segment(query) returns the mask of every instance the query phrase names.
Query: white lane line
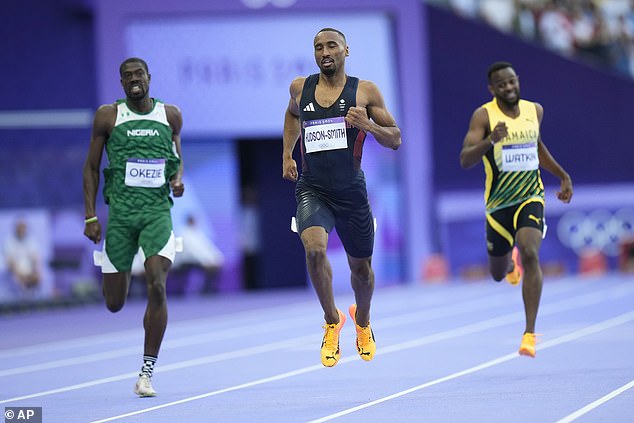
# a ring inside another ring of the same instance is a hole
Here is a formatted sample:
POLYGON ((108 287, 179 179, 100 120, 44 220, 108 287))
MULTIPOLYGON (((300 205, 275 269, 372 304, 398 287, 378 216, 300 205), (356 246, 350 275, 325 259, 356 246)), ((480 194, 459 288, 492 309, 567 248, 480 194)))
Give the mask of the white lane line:
MULTIPOLYGON (((306 306, 314 304, 313 301, 302 301, 295 303, 268 307, 256 310, 248 310, 235 313, 231 313, 170 323, 168 329, 171 334, 181 331, 193 331, 198 330, 210 334, 207 330, 222 321, 226 322, 239 323, 238 329, 225 326, 222 333, 240 331, 247 323, 254 327, 264 326, 265 324, 250 324, 250 319, 255 318, 261 320, 262 313, 269 313, 276 316, 276 313, 293 309, 305 310, 306 306), (241 322, 244 318, 248 322, 241 322)), ((116 331, 73 339, 45 343, 8 349, 0 351, 0 359, 16 356, 21 357, 30 354, 49 354, 56 351, 62 351, 108 344, 107 345, 128 340, 137 339, 142 328, 116 331)), ((282 319, 278 322, 268 322, 267 324, 283 324, 282 319)), ((294 320, 289 318, 284 320, 294 320)), ((215 332, 210 336, 215 336, 215 332)))
MULTIPOLYGON (((523 313, 517 312, 486 320, 480 323, 476 323, 465 326, 382 348, 379 355, 382 355, 436 342, 490 329, 523 319, 523 313)), ((156 370, 154 374, 208 364, 215 362, 248 356, 277 350, 283 347, 288 347, 314 341, 315 336, 310 335, 289 340, 262 345, 180 362, 163 366, 156 370)), ((49 395, 67 392, 135 377, 139 374, 135 372, 110 377, 17 397, 0 400, 0 404, 15 402, 49 395)), ((324 368, 319 364, 318 366, 310 366, 289 372, 289 374, 299 374, 324 368)), ((355 356, 339 359, 339 365, 359 359, 355 356)), ((251 382, 251 386, 267 382, 272 378, 266 378, 251 382)), ((210 395, 227 392, 225 388, 210 395)), ((235 390, 233 388, 226 389, 235 390)))
POLYGON ((594 409, 600 406, 624 392, 634 387, 634 379, 628 383, 613 391, 595 401, 557 421, 556 423, 570 423, 594 409))
POLYGON ((79 338, 60 341, 49 342, 45 343, 12 348, 0 351, 0 360, 13 357, 24 357, 31 354, 49 354, 58 351, 73 350, 80 348, 105 344, 114 344, 138 337, 139 329, 110 332, 106 334, 87 336, 79 338))
MULTIPOLYGON (((215 336, 216 332, 209 332, 207 329, 223 321, 258 327, 259 323, 251 324, 249 319, 254 318, 261 320, 262 314, 275 315, 279 312, 287 313, 295 309, 302 310, 315 304, 314 300, 306 301, 302 301, 286 304, 271 306, 255 310, 248 310, 170 323, 168 330, 172 337, 179 331, 193 331, 198 329, 210 336, 215 336), (240 323, 243 318, 248 321, 240 323)), ((79 338, 0 350, 0 359, 12 357, 24 357, 30 354, 50 354, 57 351, 73 350, 107 344, 110 345, 129 340, 138 339, 140 328, 127 330, 115 331, 97 335, 87 336, 79 338)), ((423 303, 417 303, 418 307, 430 311, 429 307, 441 308, 441 306, 449 307, 458 305, 453 303, 448 306, 441 301, 446 301, 447 292, 433 292, 429 293, 415 289, 412 293, 421 293, 423 303)), ((389 305, 381 307, 381 312, 387 314, 398 311, 402 311, 402 303, 388 300, 403 294, 406 289, 392 289, 388 287, 382 294, 381 301, 389 305), (393 311, 390 305, 395 304, 393 311)), ((560 295, 578 288, 579 283, 557 283, 548 288, 549 295, 560 295)), ((502 294, 492 296, 483 288, 481 298, 468 300, 468 303, 503 297, 507 297, 502 294)), ((462 287, 455 287, 452 297, 457 293, 462 293, 473 289, 472 285, 462 287)), ((239 325, 239 329, 233 328, 224 328, 234 333, 242 329, 239 325)), ((297 317, 289 317, 284 321, 296 321, 297 317)), ((276 325, 281 323, 275 322, 268 322, 264 325, 276 325)), ((165 341, 163 349, 171 342, 170 338, 165 341)), ((596 284, 598 288, 603 289, 600 285, 596 284)), ((461 304, 467 304, 466 300, 461 304)))
MULTIPOLYGON (((293 324, 293 319, 286 319, 281 320, 226 329, 213 332, 204 332, 200 334, 183 337, 166 341, 162 349, 163 352, 173 349, 192 346, 215 342, 274 331, 292 329, 299 325, 296 320, 293 324)), ((116 358, 129 355, 139 354, 139 346, 109 350, 104 352, 90 354, 64 359, 47 361, 29 365, 0 370, 0 377, 3 377, 32 372, 89 363, 116 358)))
POLYGON ((99 353, 84 355, 70 358, 40 362, 36 364, 32 364, 18 367, 9 368, 4 370, 0 370, 0 377, 5 377, 28 373, 39 371, 90 363, 112 359, 126 355, 139 354, 139 347, 127 347, 129 348, 106 351, 99 353))
MULTIPOLYGON (((295 317, 249 325, 212 332, 203 331, 201 334, 178 338, 170 338, 163 344, 162 352, 178 348, 196 346, 224 340, 257 334, 264 334, 272 331, 277 332, 307 325, 315 322, 313 318, 308 319, 304 312, 302 318, 295 317)), ((450 305, 446 305, 382 319, 379 325, 374 325, 377 329, 417 323, 425 321, 455 316, 474 311, 487 310, 494 307, 508 304, 508 294, 497 295, 450 305)), ((129 347, 57 360, 48 360, 34 364, 0 370, 0 377, 10 376, 32 372, 95 362, 139 353, 138 347, 129 347)), ((306 341, 306 336, 292 338, 283 343, 276 343, 276 345, 287 346, 287 342, 295 342, 306 341)), ((314 339, 317 334, 309 338, 314 339)))
MULTIPOLYGON (((494 295, 449 305, 444 305, 381 319, 374 329, 380 329, 411 324, 447 317, 451 317, 470 312, 490 309, 497 306, 507 304, 509 293, 494 295)), ((201 334, 167 339, 161 350, 166 351, 177 348, 196 346, 213 342, 257 334, 303 326, 307 320, 303 320, 293 317, 271 322, 267 322, 210 332, 205 331, 201 334)), ((0 377, 4 377, 33 372, 96 362, 130 355, 138 354, 138 347, 129 347, 56 360, 48 360, 33 364, 5 369, 0 369, 0 377)), ((599 298, 595 293, 585 295, 594 300, 599 298)), ((288 340, 295 341, 304 340, 305 336, 288 340)), ((630 284, 623 284, 625 288, 634 289, 630 284)), ((79 344, 82 340, 78 342, 70 342, 70 344, 79 344)), ((134 337, 138 336, 137 330, 134 337)))
MULTIPOLYGON (((288 346, 289 341, 281 341, 283 342, 272 343, 214 355, 163 366, 155 371, 155 374, 191 367, 207 364, 220 361, 273 351, 280 349, 281 344, 288 346)), ((138 372, 130 372, 109 377, 49 390, 23 396, 0 400, 0 404, 9 403, 29 399, 72 391, 91 387, 99 385, 138 377, 138 372)), ((304 341, 310 340, 314 340, 314 336, 306 336, 304 341)))
POLYGON ((238 390, 262 384, 276 381, 319 370, 325 369, 321 364, 302 368, 284 373, 234 386, 199 395, 168 403, 128 413, 99 420, 93 421, 90 423, 103 423, 137 415, 164 408, 186 403, 197 400, 206 398, 224 393, 238 390))
MULTIPOLYGON (((321 423, 335 419, 370 407, 391 400, 404 396, 413 392, 483 370, 516 358, 521 357, 516 353, 511 353, 466 369, 416 386, 370 402, 365 403, 327 416, 310 421, 309 423, 321 423)), ((629 312, 568 334, 540 344, 539 351, 568 342, 612 328, 630 322, 634 320, 634 312, 629 312)))
POLYGON ((53 109, 51 110, 10 110, 0 112, 0 128, 19 129, 46 128, 90 128, 92 120, 92 109, 53 109))
MULTIPOLYGON (((218 390, 149 408, 139 410, 90 422, 94 423, 103 423, 121 419, 169 407, 178 405, 224 393, 296 376, 301 374, 324 369, 322 365, 315 365, 288 372, 238 385, 218 390)), ((395 394, 312 421, 309 423, 325 422, 360 410, 419 390, 434 385, 476 372, 519 357, 519 355, 515 352, 497 358, 478 365, 400 392, 395 394)), ((616 317, 585 328, 541 344, 540 351, 545 349, 627 323, 634 320, 634 312, 629 312, 616 317)), ((347 357, 340 360, 338 365, 357 360, 357 357, 347 357)), ((396 348, 388 352, 396 352, 396 348)), ((441 340, 446 337, 437 337, 441 340)), ((404 345, 402 349, 409 348, 404 345)))
MULTIPOLYGON (((376 355, 380 355, 399 351, 474 333, 502 326, 523 320, 525 315, 521 312, 515 312, 415 339, 381 348, 376 355)), ((162 366, 154 372, 159 373, 212 363, 226 360, 274 351, 278 349, 313 341, 316 335, 308 335, 282 341, 232 351, 180 362, 174 364, 162 366)), ((602 296, 593 292, 550 304, 543 309, 542 315, 552 314, 575 309, 621 297, 633 291, 634 287, 629 283, 612 288, 602 296)), ((137 373, 126 373, 114 376, 12 398, 0 400, 0 404, 67 392, 136 377, 137 373)), ((346 363, 356 358, 357 356, 339 360, 339 364, 346 363)), ((389 326, 395 325, 398 319, 394 319, 389 326)), ((462 305, 456 305, 459 310, 462 305)))
MULTIPOLYGON (((319 335, 315 334, 292 338, 281 341, 241 349, 190 360, 180 361, 176 363, 162 366, 155 371, 156 374, 238 358, 269 352, 305 344, 307 342, 313 342, 319 335)), ((508 315, 484 321, 482 325, 472 324, 465 329, 461 328, 451 330, 418 339, 418 344, 411 341, 390 346, 382 349, 382 353, 392 352, 425 344, 477 331, 485 330, 491 327, 500 326, 509 322, 508 315)), ((125 373, 119 375, 54 389, 12 398, 0 400, 0 404, 24 400, 81 389, 136 377, 138 373, 125 373)), ((512 313, 513 318, 509 321, 520 320, 524 315, 520 313, 512 313)), ((341 359, 339 363, 350 361, 357 358, 349 356, 347 360, 341 359)), ((457 311, 466 308, 457 306, 457 311)))

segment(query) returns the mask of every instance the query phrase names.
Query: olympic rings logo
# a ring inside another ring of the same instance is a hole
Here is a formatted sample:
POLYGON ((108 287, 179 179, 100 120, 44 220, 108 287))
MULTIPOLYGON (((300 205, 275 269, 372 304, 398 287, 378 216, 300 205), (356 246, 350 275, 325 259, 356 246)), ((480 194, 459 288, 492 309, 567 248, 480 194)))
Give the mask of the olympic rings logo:
POLYGON ((618 256, 620 243, 627 238, 634 238, 634 208, 623 208, 614 212, 604 209, 598 209, 590 212, 572 211, 565 213, 559 220, 557 227, 557 235, 562 244, 572 249, 578 254, 585 249, 592 249, 599 250, 609 256, 618 256))

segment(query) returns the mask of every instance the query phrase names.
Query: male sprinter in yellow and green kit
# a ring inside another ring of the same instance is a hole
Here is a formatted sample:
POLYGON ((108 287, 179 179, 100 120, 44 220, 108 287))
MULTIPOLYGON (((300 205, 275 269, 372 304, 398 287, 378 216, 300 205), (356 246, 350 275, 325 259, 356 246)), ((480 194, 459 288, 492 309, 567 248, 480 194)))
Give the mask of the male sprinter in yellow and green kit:
POLYGON ((560 179, 560 190, 556 195, 563 203, 569 203, 573 193, 571 178, 549 152, 541 138, 540 127, 543 116, 543 107, 537 103, 520 99, 519 78, 509 62, 496 62, 488 68, 488 90, 495 98, 474 111, 463 145, 460 156, 461 166, 466 169, 472 167, 481 159, 485 170, 486 233, 490 273, 497 282, 506 277, 509 283, 516 285, 523 279, 522 293, 525 311, 526 324, 519 351, 520 355, 535 357, 536 352, 535 325, 542 288, 542 273, 539 261, 539 250, 545 230, 544 215, 544 189, 539 170, 540 166, 560 179))
POLYGON ((96 244, 102 240, 102 229, 96 214, 96 196, 99 183, 99 172, 104 146, 108 157, 108 167, 104 169, 104 199, 109 208, 108 222, 103 251, 103 292, 107 308, 113 313, 122 309, 128 292, 133 259, 140 246, 147 258, 144 263, 148 298, 143 323, 145 331, 143 364, 134 391, 140 397, 149 397, 157 395, 150 382, 167 323, 166 278, 175 255, 175 239, 172 228, 170 189, 175 198, 183 195, 181 148, 180 135, 183 118, 178 107, 166 104, 149 96, 150 76, 146 62, 138 58, 129 58, 120 65, 120 79, 126 98, 111 104, 102 105, 95 113, 89 150, 83 172, 83 184, 86 218, 84 234, 96 244))

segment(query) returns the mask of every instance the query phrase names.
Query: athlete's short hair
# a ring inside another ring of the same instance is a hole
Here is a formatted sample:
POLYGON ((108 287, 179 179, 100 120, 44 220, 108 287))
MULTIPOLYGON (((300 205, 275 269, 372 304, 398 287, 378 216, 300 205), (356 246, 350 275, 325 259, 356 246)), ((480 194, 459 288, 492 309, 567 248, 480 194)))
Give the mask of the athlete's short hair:
POLYGON ((120 66, 119 71, 120 71, 120 75, 122 75, 124 67, 129 63, 141 63, 145 70, 149 75, 149 71, 147 63, 142 59, 137 57, 130 57, 123 61, 120 66))
POLYGON ((344 42, 346 42, 346 38, 344 33, 341 31, 337 29, 329 27, 325 27, 327 28, 323 28, 317 32, 317 34, 328 31, 331 32, 335 32, 339 34, 344 40, 344 42))
POLYGON ((491 76, 493 73, 506 68, 513 68, 513 66, 510 62, 502 61, 497 61, 489 66, 487 72, 487 78, 490 83, 491 81, 491 76))

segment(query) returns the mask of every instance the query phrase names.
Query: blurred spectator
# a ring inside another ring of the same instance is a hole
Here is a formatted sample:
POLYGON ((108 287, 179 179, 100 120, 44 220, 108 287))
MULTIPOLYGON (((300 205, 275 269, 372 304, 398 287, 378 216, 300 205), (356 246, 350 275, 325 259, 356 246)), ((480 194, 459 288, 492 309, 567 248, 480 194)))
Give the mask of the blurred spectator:
POLYGON ((597 21, 597 13, 594 4, 588 1, 584 2, 575 3, 572 9, 571 17, 572 23, 572 31, 574 40, 575 48, 583 53, 585 51, 590 51, 596 39, 598 26, 597 21))
POLYGON ((520 0, 515 0, 516 13, 513 19, 513 31, 518 34, 523 38, 529 40, 536 40, 538 35, 537 30, 535 6, 524 1, 520 0))
POLYGON ((631 68, 632 56, 632 45, 634 45, 634 39, 633 28, 628 24, 630 23, 625 15, 619 15, 617 19, 617 25, 614 29, 613 37, 614 41, 611 47, 611 59, 616 70, 625 75, 634 75, 633 69, 631 68))
POLYGON ((448 0, 450 7, 458 14, 462 16, 471 18, 475 18, 479 17, 479 0, 448 0))
POLYGON ((572 25, 568 14, 566 10, 556 2, 547 2, 538 19, 538 25, 541 41, 545 46, 565 56, 572 56, 574 52, 574 43, 572 25))
POLYGON ((620 73, 634 78, 634 0, 466 0, 426 0, 430 3, 445 5, 461 16, 480 19, 503 32, 512 32, 525 39, 540 43, 551 50, 568 57, 574 57, 597 66, 611 68, 620 73))
POLYGON ((9 272, 12 285, 11 290, 16 293, 18 297, 33 297, 38 292, 41 285, 42 278, 41 273, 41 253, 36 242, 28 235, 28 227, 26 221, 20 218, 16 221, 13 233, 4 241, 4 255, 6 262, 6 266, 9 272))
POLYGON ((593 64, 605 66, 612 66, 610 49, 611 40, 606 21, 604 17, 594 3, 590 1, 586 2, 577 6, 576 12, 573 12, 573 33, 575 37, 575 45, 577 57, 593 64))
POLYGON ((202 290, 203 293, 210 293, 216 290, 216 283, 217 276, 224 264, 224 255, 207 234, 198 226, 194 215, 188 215, 186 221, 186 225, 181 235, 183 240, 183 251, 177 254, 174 263, 174 270, 188 270, 194 268, 198 268, 204 270, 205 275, 204 284, 202 290))
POLYGON ((258 286, 261 239, 260 232, 260 221, 257 191, 253 186, 245 185, 242 190, 241 230, 240 231, 240 242, 243 258, 242 270, 243 274, 243 286, 248 289, 256 289, 258 286))
MULTIPOLYGON (((217 291, 216 281, 225 261, 224 255, 207 234, 198 226, 195 216, 190 214, 186 219, 186 224, 181 233, 176 235, 182 239, 183 249, 176 254, 171 270, 171 275, 168 279, 167 286, 168 293, 175 295, 185 295, 190 281, 190 274, 192 270, 202 270, 203 276, 203 282, 200 293, 207 294, 217 291)), ((145 256, 141 248, 134 258, 131 272, 136 286, 130 286, 135 296, 140 285, 144 282, 145 271, 144 266, 145 256)))
POLYGON ((480 15, 485 22, 501 31, 508 32, 513 31, 513 25, 514 17, 516 14, 516 5, 511 0, 480 0, 480 15))

